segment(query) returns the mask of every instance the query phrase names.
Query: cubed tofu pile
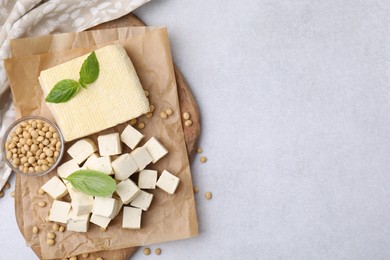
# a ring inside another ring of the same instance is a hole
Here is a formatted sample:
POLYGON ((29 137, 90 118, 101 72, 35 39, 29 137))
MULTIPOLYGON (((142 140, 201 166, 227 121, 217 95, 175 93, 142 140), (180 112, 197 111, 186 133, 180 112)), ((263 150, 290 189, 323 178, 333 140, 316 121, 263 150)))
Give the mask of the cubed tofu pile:
POLYGON ((57 176, 53 177, 41 187, 47 193, 54 199, 49 215, 49 221, 67 224, 67 231, 88 232, 89 222, 106 229, 111 221, 118 215, 123 207, 123 218, 122 227, 130 229, 141 229, 141 221, 142 211, 148 211, 154 195, 143 190, 159 188, 170 194, 174 194, 180 182, 179 178, 164 169, 159 178, 156 170, 145 169, 149 164, 157 162, 169 152, 155 137, 150 138, 143 146, 137 147, 145 136, 129 124, 121 134, 115 133, 98 136, 98 146, 89 138, 82 139, 73 144, 67 151, 72 158, 57 168, 57 176), (117 182, 115 193, 110 197, 94 197, 83 193, 77 190, 67 181, 62 179, 81 169, 98 171, 113 176, 117 182), (131 148, 133 152, 122 154, 122 142, 131 148), (134 183, 130 178, 135 172, 139 172, 138 184, 134 183), (71 197, 71 202, 60 201, 67 193, 71 197), (116 157, 113 161, 112 156, 116 157))

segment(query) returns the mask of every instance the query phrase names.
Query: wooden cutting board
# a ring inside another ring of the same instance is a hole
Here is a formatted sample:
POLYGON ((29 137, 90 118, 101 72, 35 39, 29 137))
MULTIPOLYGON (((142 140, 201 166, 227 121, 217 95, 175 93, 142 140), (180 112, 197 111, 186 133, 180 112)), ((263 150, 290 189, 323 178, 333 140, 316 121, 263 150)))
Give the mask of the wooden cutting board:
MULTIPOLYGON (((181 112, 189 112, 191 115, 191 119, 194 124, 190 127, 183 127, 185 140, 187 148, 187 153, 191 162, 194 154, 195 154, 200 133, 200 115, 198 106, 184 77, 177 67, 174 66, 181 112)), ((139 18, 132 14, 129 14, 116 20, 101 24, 90 29, 89 30, 103 29, 132 26, 146 26, 139 18)), ((114 259, 115 260, 127 259, 133 255, 138 248, 137 246, 119 250, 108 250, 90 254, 88 259, 96 259, 97 257, 101 257, 106 260, 114 259)), ((15 211, 16 215, 20 215, 19 213, 22 209, 22 200, 21 177, 17 174, 15 184, 15 211)), ((32 247, 32 249, 39 258, 41 258, 41 247, 32 247)), ((20 230, 23 235, 23 219, 17 219, 17 223, 20 230)))

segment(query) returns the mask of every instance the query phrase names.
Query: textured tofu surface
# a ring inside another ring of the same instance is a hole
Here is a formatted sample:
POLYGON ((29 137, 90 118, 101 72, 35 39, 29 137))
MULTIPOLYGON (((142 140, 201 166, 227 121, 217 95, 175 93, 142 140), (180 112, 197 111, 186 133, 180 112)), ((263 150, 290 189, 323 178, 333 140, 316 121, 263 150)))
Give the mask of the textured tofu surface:
POLYGON ((119 196, 121 199, 123 204, 127 204, 133 200, 140 192, 140 190, 136 184, 132 181, 129 179, 127 179, 117 184, 116 191, 116 192, 119 196))
POLYGON ((141 190, 141 191, 133 201, 131 201, 130 205, 134 207, 142 209, 143 211, 147 211, 151 203, 153 198, 153 194, 151 194, 141 190))
POLYGON ((114 171, 115 175, 115 179, 120 180, 124 180, 128 178, 134 173, 138 170, 138 166, 136 162, 132 157, 130 154, 124 154, 115 159, 112 163, 112 167, 114 171))
POLYGON ((68 192, 68 191, 64 183, 56 176, 53 177, 41 187, 44 191, 50 195, 53 199, 58 199, 64 197, 68 192))
MULTIPOLYGON (((57 104, 51 103, 47 103, 48 106, 63 134, 65 141, 69 141, 92 134, 97 132, 127 121, 149 112, 149 103, 146 97, 133 65, 125 50, 119 45, 109 45, 95 51, 100 67, 100 73, 98 79, 93 83, 88 85, 88 89, 81 89, 76 96, 67 102, 57 104)), ((78 81, 79 77, 79 72, 83 62, 90 55, 88 54, 46 70, 42 71, 39 78, 42 90, 46 96, 54 86, 58 82, 64 79, 72 79, 78 81)))
POLYGON ((143 170, 141 171, 140 171, 138 179, 138 185, 140 189, 155 189, 157 180, 157 171, 155 170, 143 170))
POLYGON ((107 228, 107 227, 109 224, 111 220, 110 218, 102 216, 96 214, 92 214, 90 221, 90 222, 103 228, 107 228))
POLYGON ((127 125, 123 132, 121 133, 120 137, 122 142, 123 142, 129 147, 133 150, 144 137, 145 136, 136 129, 130 125, 127 125))
POLYGON ((66 202, 55 200, 54 199, 52 206, 50 210, 49 217, 49 221, 59 222, 65 224, 67 223, 69 213, 71 208, 71 204, 66 202))
POLYGON ((122 226, 123 228, 136 229, 140 229, 141 227, 141 220, 142 210, 137 208, 129 207, 124 207, 123 212, 123 221, 122 226))
POLYGON ((156 186, 170 194, 174 194, 179 184, 180 180, 180 179, 169 172, 165 170, 164 170, 161 175, 157 182, 156 186))
POLYGON ((168 153, 168 150, 154 137, 152 137, 145 143, 143 147, 145 147, 150 155, 153 159, 153 161, 151 162, 155 163, 158 161, 168 153))

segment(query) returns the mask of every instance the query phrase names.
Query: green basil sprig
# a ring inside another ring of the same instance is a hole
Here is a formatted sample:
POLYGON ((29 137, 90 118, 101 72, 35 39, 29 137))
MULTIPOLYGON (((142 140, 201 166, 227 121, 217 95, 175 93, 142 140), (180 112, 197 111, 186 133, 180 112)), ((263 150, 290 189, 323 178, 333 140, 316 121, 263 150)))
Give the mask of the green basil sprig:
POLYGON ((63 103, 68 101, 76 95, 79 91, 81 87, 87 89, 87 84, 91 84, 98 78, 100 70, 98 61, 94 50, 87 58, 83 63, 79 73, 80 77, 78 82, 74 80, 70 79, 65 79, 58 82, 49 93, 44 101, 51 103, 63 103))
POLYGON ((94 196, 105 197, 112 195, 116 188, 116 183, 114 179, 106 174, 97 171, 89 170, 78 170, 70 175, 63 179, 70 182, 74 188, 88 195, 94 196))

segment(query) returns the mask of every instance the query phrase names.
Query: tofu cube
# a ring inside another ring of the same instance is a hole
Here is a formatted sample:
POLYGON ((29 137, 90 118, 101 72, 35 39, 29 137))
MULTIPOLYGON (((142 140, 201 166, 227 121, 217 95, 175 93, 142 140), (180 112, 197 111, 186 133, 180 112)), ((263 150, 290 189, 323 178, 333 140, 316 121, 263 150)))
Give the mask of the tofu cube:
POLYGON ((135 172, 138 170, 138 166, 135 160, 129 155, 131 154, 123 154, 113 161, 111 164, 115 174, 115 179, 120 180, 124 180, 128 178, 135 172))
POLYGON ((54 176, 41 187, 44 191, 50 195, 54 200, 64 197, 68 192, 68 191, 64 183, 56 176, 54 176))
POLYGON ((86 170, 91 163, 92 162, 94 162, 92 161, 100 156, 95 152, 96 153, 94 153, 87 158, 87 159, 81 168, 82 169, 86 170))
POLYGON ((124 207, 123 214, 123 221, 122 226, 123 228, 134 229, 140 229, 141 227, 141 220, 142 210, 137 208, 129 207, 124 207))
POLYGON ((117 184, 116 188, 116 192, 119 196, 121 199, 123 204, 127 204, 131 202, 140 192, 140 190, 136 184, 132 181, 130 179, 126 179, 117 184))
POLYGON ((174 194, 179 184, 180 180, 180 179, 169 172, 165 170, 164 170, 161 175, 157 182, 156 186, 170 194, 174 194))
POLYGON ((153 194, 151 194, 141 190, 141 191, 134 200, 131 201, 130 205, 141 209, 145 211, 147 211, 151 203, 153 198, 153 194))
POLYGON ((98 137, 98 143, 100 156, 107 156, 121 154, 122 150, 120 140, 119 133, 111 133, 113 134, 102 135, 98 137))
POLYGON ((92 158, 88 164, 87 169, 90 170, 98 171, 106 174, 109 175, 113 174, 113 171, 111 165, 111 160, 109 156, 102 156, 104 157, 92 158))
POLYGON ((57 222, 65 224, 67 224, 67 223, 69 212, 71 208, 71 204, 66 202, 55 200, 54 199, 52 206, 50 210, 49 217, 49 221, 57 222))
POLYGON ((152 137, 145 143, 143 147, 145 147, 153 159, 153 161, 151 162, 155 163, 158 161, 168 153, 168 150, 154 137, 152 137))
POLYGON ((96 151, 97 151, 97 148, 95 144, 92 140, 88 138, 85 138, 78 141, 71 146, 67 151, 70 156, 79 164, 80 164, 85 161, 88 157, 96 151))
POLYGON ((67 229, 68 231, 83 232, 88 232, 90 214, 78 215, 75 213, 73 209, 71 209, 68 216, 67 225, 67 229))
POLYGON ((136 162, 138 166, 138 171, 140 171, 142 170, 153 161, 153 159, 148 152, 145 147, 139 147, 132 151, 130 154, 136 162))
POLYGON ((157 180, 157 171, 155 170, 143 170, 141 171, 140 171, 138 179, 138 187, 141 189, 155 189, 157 180))
MULTIPOLYGON (((81 169, 77 163, 77 162, 73 159, 64 163, 60 166, 57 169, 57 174, 62 178, 66 178, 73 173, 81 169)), ((68 183, 68 181, 64 180, 65 183, 68 183)))
POLYGON ((116 206, 116 210, 115 214, 112 219, 116 217, 119 213, 122 208, 123 204, 122 200, 120 199, 122 198, 116 197, 112 197, 117 201, 116 206))
POLYGON ((71 198, 71 205, 73 210, 73 214, 77 216, 88 214, 92 212, 93 205, 94 201, 93 196, 87 195, 79 191, 74 189, 72 185, 68 182, 67 186, 69 194, 71 198))
POLYGON ((127 125, 123 132, 121 134, 121 141, 124 143, 133 150, 144 137, 144 135, 130 125, 127 125))
POLYGON ((103 228, 107 228, 107 227, 109 224, 111 220, 110 218, 98 215, 93 213, 91 217, 90 222, 95 224, 103 228))
POLYGON ((114 218, 112 217, 116 214, 117 206, 117 200, 113 199, 114 198, 100 197, 95 197, 95 200, 94 200, 92 212, 95 214, 109 218, 114 218))

